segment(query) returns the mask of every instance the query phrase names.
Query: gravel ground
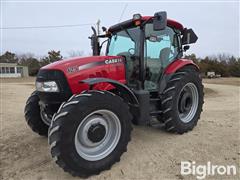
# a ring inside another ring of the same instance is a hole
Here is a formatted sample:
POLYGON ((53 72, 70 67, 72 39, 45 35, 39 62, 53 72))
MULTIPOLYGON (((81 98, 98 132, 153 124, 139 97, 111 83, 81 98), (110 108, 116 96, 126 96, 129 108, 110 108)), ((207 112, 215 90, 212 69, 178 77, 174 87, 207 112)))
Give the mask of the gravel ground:
MULTIPOLYGON (((195 179, 194 176, 184 176, 180 175, 180 161, 196 161, 196 164, 206 164, 210 160, 212 164, 225 165, 236 165, 239 169, 239 158, 240 154, 239 147, 240 94, 239 79, 234 79, 234 83, 223 83, 219 80, 209 80, 205 81, 206 92, 204 108, 201 118, 196 128, 192 131, 183 135, 178 135, 167 133, 156 127, 140 127, 135 126, 132 135, 132 140, 128 146, 128 152, 123 155, 120 162, 115 164, 109 171, 104 171, 100 175, 90 177, 90 179, 195 179)), ((0 81, 1 93, 0 103, 1 107, 1 115, 0 164, 0 179, 22 179, 26 180, 31 179, 49 179, 53 180, 62 179, 77 179, 66 173, 55 164, 50 156, 48 143, 46 138, 38 136, 29 129, 25 121, 23 111, 26 101, 28 97, 34 89, 34 78, 30 78, 23 80, 11 80, 5 79, 0 81)), ((239 173, 235 176, 209 176, 210 179, 238 179, 239 173)))

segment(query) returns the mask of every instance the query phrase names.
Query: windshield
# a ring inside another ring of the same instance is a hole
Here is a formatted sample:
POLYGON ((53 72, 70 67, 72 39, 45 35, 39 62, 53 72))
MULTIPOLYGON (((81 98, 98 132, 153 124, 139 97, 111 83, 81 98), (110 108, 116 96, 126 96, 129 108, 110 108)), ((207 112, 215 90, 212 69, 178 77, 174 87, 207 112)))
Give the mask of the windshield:
POLYGON ((138 55, 139 52, 138 52, 140 48, 139 47, 139 41, 140 31, 139 27, 134 27, 136 28, 127 29, 120 31, 112 35, 108 49, 107 55, 118 56, 129 56, 131 50, 131 54, 138 55))

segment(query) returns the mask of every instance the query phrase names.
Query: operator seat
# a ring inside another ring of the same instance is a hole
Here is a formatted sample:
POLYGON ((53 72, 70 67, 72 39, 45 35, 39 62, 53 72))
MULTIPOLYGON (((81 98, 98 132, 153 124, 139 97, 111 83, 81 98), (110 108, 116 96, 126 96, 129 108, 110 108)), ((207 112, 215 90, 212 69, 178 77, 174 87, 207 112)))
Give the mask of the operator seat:
POLYGON ((161 50, 159 55, 161 66, 164 66, 161 68, 165 68, 169 63, 169 58, 171 51, 171 49, 167 47, 165 48, 164 48, 161 50))
POLYGON ((156 68, 152 69, 151 81, 156 83, 157 82, 158 82, 162 72, 160 71, 163 69, 169 64, 169 58, 171 51, 171 49, 167 47, 162 49, 161 48, 159 56, 160 62, 160 66, 156 66, 156 68))

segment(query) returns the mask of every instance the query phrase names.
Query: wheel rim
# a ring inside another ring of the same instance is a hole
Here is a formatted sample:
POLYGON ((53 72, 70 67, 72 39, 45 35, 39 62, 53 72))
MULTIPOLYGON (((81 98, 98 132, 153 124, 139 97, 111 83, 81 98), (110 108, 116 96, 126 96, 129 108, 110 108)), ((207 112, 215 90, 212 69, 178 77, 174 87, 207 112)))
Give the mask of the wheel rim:
POLYGON ((185 123, 189 123, 194 117, 197 111, 199 98, 198 91, 198 90, 195 84, 191 83, 187 83, 182 89, 180 92, 180 93, 178 101, 178 112, 180 120, 185 123))
POLYGON ((42 120, 45 124, 49 126, 51 123, 52 117, 49 116, 44 110, 40 110, 40 115, 42 120))
POLYGON ((98 110, 93 112, 83 119, 83 120, 79 125, 75 134, 75 147, 77 151, 78 154, 83 158, 90 161, 96 161, 104 158, 110 154, 115 148, 117 145, 121 135, 121 124, 119 119, 116 114, 108 110, 98 110))

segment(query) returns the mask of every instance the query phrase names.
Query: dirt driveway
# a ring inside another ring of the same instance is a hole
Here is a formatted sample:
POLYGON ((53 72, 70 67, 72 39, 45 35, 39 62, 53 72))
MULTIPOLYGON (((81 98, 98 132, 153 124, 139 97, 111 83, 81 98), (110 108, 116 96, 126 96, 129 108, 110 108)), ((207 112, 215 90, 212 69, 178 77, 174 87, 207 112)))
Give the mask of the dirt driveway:
MULTIPOLYGON (((114 165, 111 170, 102 172, 100 175, 91 177, 90 179, 193 179, 193 176, 180 176, 180 161, 196 161, 196 164, 206 164, 210 160, 212 164, 225 165, 235 165, 239 168, 239 158, 240 154, 239 147, 240 93, 240 86, 232 85, 209 84, 211 81, 205 84, 207 91, 205 99, 204 110, 198 125, 193 131, 183 135, 170 134, 165 132, 158 128, 148 127, 134 127, 132 135, 132 140, 128 147, 128 152, 123 155, 120 162, 114 165)), ((8 80, 2 81, 0 86, 1 96, 0 100, 1 110, 0 114, 1 118, 0 161, 0 179, 22 179, 26 180, 31 179, 49 179, 53 180, 62 179, 77 179, 62 171, 51 159, 46 138, 39 136, 31 131, 25 122, 23 111, 26 100, 34 89, 34 83, 32 79, 7 82, 8 80)), ((230 177, 224 176, 223 178, 237 179, 238 176, 230 177)), ((214 176, 209 178, 218 179, 221 177, 214 176)))

